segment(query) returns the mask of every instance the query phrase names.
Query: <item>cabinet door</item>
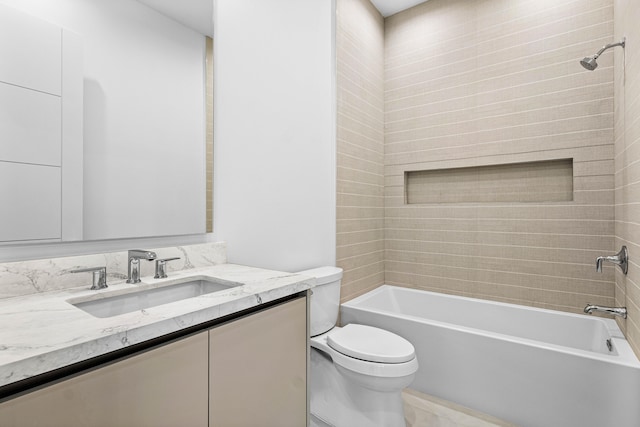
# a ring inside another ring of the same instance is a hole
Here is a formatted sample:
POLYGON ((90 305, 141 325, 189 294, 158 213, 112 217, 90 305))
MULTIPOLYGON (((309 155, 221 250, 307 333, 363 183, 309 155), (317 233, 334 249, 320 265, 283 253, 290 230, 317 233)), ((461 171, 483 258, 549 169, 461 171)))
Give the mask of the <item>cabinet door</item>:
POLYGON ((306 298, 301 298, 220 326, 210 330, 210 427, 245 427, 249 426, 272 427, 300 427, 306 425, 307 400, 306 393, 307 329, 306 298))
POLYGON ((106 426, 154 426, 206 426, 208 417, 207 408, 208 385, 206 376, 208 359, 208 332, 198 334, 166 345, 78 376, 0 404, 0 425, 4 427, 13 426, 27 426, 60 427, 87 426, 95 427, 106 426))

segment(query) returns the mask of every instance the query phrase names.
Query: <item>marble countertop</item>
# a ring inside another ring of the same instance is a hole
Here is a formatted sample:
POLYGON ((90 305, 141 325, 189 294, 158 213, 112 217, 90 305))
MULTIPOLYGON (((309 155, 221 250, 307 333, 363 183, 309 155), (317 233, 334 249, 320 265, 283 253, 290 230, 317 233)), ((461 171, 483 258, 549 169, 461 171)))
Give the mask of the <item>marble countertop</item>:
POLYGON ((310 289, 315 284, 315 279, 300 275, 230 264, 223 264, 171 273, 167 279, 142 278, 142 284, 109 283, 109 288, 97 291, 88 290, 89 286, 4 299, 0 303, 0 387, 9 384, 174 332, 310 289), (101 298, 149 287, 159 287, 182 282, 201 277, 231 282, 238 285, 224 290, 107 318, 97 318, 67 302, 101 298))

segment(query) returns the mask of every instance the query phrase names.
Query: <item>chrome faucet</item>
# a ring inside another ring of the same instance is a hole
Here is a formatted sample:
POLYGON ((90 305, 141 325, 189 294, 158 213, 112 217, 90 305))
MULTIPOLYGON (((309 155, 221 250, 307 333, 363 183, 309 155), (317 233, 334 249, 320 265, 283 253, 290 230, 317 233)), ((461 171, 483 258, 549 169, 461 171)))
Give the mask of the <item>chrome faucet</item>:
POLYGON ((592 312, 600 312, 609 314, 621 317, 625 319, 627 318, 627 307, 612 307, 600 306, 588 304, 584 309, 584 313, 588 314, 592 314, 592 312))
POLYGON ((128 250, 128 277, 126 283, 140 283, 140 260, 143 259, 150 261, 154 260, 157 256, 155 252, 143 250, 135 249, 137 250, 128 250))
POLYGON ((622 270, 625 275, 628 271, 628 251, 626 246, 622 246, 621 250, 617 254, 613 256, 603 256, 597 257, 596 262, 596 272, 602 272, 602 265, 603 261, 611 262, 619 266, 622 270))

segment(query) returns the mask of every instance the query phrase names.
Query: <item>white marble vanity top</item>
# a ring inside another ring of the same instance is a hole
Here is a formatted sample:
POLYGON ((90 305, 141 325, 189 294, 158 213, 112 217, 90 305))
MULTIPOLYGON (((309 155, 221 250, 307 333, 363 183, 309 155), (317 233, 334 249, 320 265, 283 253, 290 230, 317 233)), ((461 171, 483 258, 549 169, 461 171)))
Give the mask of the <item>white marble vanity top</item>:
POLYGON ((166 280, 143 276, 141 284, 114 283, 104 290, 92 291, 86 287, 54 291, 0 300, 0 387, 8 384, 59 368, 63 367, 212 320, 288 296, 313 287, 315 280, 305 276, 231 264, 222 264, 213 266, 170 273, 166 280), (187 278, 204 276, 242 284, 225 290, 107 318, 97 318, 70 304, 68 300, 91 299, 125 292, 138 287, 159 286, 183 281, 187 278))

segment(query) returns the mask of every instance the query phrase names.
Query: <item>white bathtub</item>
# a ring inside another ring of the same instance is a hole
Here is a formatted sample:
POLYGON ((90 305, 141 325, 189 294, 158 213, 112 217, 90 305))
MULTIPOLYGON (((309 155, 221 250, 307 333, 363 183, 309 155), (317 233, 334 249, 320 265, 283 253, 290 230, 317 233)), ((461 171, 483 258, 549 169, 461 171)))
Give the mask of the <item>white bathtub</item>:
POLYGON ((384 328, 408 339, 415 346, 420 368, 410 388, 448 400, 522 426, 551 427, 591 426, 596 427, 640 427, 640 363, 613 320, 454 296, 384 285, 341 306, 342 324, 359 323, 384 328), (608 350, 607 339, 612 343, 612 351, 608 350))

